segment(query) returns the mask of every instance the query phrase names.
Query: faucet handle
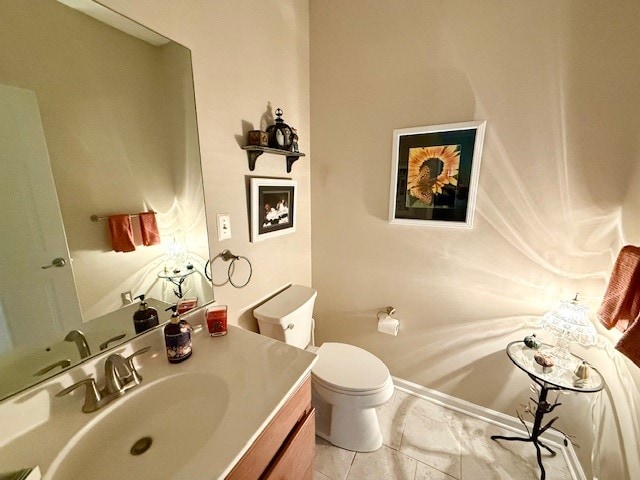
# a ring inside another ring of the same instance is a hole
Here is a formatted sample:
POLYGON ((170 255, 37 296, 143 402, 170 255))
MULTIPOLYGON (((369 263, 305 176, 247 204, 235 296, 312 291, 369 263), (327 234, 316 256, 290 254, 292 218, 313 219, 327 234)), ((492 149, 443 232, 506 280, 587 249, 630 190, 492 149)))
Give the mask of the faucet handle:
POLYGON ((122 333, 122 334, 117 335, 108 339, 99 345, 100 352, 101 351, 106 350, 109 346, 109 344, 115 341, 120 340, 126 337, 126 333, 122 333))
POLYGON ((101 396, 97 388, 94 378, 90 377, 77 382, 67 387, 56 394, 57 397, 61 397, 68 394, 81 386, 86 386, 85 397, 85 401, 81 411, 88 413, 96 411, 99 407, 99 403, 101 399, 101 396))
POLYGON ((35 373, 34 374, 35 377, 44 375, 45 374, 58 367, 61 367, 63 370, 71 365, 71 360, 67 359, 64 359, 47 366, 44 367, 35 373))
POLYGON ((149 351, 151 348, 151 346, 146 346, 134 352, 126 358, 127 361, 131 361, 134 357, 145 353, 149 351))
POLYGON ((137 356, 148 352, 152 347, 148 346, 136 351, 127 357, 125 359, 133 377, 133 381, 138 384, 142 381, 142 377, 138 372, 133 363, 133 359, 137 356))

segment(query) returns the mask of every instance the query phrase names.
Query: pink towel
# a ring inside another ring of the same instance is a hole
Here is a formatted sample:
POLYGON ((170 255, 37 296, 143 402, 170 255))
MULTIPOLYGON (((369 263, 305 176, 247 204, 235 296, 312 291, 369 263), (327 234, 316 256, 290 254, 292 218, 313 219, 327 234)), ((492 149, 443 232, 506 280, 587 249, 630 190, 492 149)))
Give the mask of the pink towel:
POLYGON ((117 252, 130 252, 135 250, 135 246, 131 221, 129 214, 122 214, 120 215, 114 215, 109 217, 109 226, 113 250, 117 252))
POLYGON ((155 212, 140 212, 139 217, 140 225, 143 243, 146 246, 148 246, 160 244, 160 237, 156 220, 155 212))
POLYGON ((634 322, 640 314, 640 248, 633 246, 625 246, 619 254, 613 269, 605 295, 597 315, 602 324, 608 329, 615 327, 624 332, 631 323, 636 324, 640 322, 634 322))

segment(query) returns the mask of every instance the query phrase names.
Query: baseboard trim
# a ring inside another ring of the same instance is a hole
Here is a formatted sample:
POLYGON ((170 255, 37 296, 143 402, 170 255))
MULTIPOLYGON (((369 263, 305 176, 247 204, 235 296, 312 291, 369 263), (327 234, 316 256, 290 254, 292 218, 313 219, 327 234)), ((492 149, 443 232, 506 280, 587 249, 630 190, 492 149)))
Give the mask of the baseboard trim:
MULTIPOLYGON (((474 417, 503 428, 511 430, 516 433, 526 433, 523 429, 519 419, 472 403, 426 387, 393 376, 395 387, 453 410, 474 417)), ((587 480, 571 441, 566 447, 564 443, 565 437, 557 431, 547 431, 542 436, 546 442, 558 449, 563 454, 573 480, 587 480)), ((528 426, 532 426, 531 422, 526 422, 528 426)))

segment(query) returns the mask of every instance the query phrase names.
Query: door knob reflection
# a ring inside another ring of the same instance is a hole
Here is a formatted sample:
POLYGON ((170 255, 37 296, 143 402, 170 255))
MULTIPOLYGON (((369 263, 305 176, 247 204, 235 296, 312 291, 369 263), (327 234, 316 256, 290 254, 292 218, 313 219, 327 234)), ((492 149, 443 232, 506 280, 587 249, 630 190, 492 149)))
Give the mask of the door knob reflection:
POLYGON ((46 265, 41 267, 43 269, 47 269, 53 267, 63 267, 67 264, 66 263, 65 259, 61 258, 55 258, 50 265, 46 265))

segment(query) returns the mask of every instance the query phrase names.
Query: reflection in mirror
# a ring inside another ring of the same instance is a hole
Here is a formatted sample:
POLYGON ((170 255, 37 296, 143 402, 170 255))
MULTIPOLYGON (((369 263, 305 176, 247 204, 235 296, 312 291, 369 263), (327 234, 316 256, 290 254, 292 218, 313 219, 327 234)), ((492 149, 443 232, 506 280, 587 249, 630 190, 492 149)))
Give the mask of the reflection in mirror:
POLYGON ((55 374, 86 357, 117 345, 135 336, 132 315, 138 307, 133 297, 145 293, 149 305, 159 310, 161 323, 170 317, 163 309, 184 297, 197 297, 200 305, 213 299, 213 291, 203 272, 209 254, 190 56, 189 50, 89 0, 7 1, 2 4, 3 27, 0 31, 0 160, 6 180, 0 192, 2 230, 0 275, 0 399, 55 374), (113 251, 108 216, 129 213, 135 250, 126 253, 113 251), (138 212, 154 211, 161 243, 144 247, 138 212))

